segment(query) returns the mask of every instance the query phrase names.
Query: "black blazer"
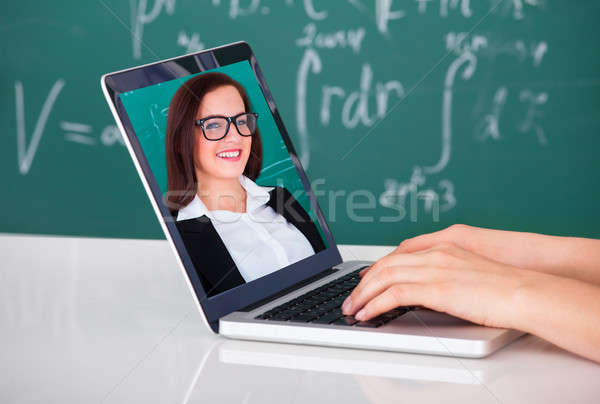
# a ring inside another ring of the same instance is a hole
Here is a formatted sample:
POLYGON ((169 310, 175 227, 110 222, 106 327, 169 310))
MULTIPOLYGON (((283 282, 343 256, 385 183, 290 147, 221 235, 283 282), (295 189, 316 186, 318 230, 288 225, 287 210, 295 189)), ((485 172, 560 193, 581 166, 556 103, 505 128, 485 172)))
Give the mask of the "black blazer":
MULTIPOLYGON (((204 215, 200 217, 175 222, 190 257, 202 284, 208 296, 212 296, 245 283, 225 245, 208 217, 204 215)), ((316 226, 297 200, 293 197, 287 189, 277 186, 269 192, 270 198, 267 205, 280 214, 290 223, 294 225, 308 240, 316 253, 326 248, 316 226)))

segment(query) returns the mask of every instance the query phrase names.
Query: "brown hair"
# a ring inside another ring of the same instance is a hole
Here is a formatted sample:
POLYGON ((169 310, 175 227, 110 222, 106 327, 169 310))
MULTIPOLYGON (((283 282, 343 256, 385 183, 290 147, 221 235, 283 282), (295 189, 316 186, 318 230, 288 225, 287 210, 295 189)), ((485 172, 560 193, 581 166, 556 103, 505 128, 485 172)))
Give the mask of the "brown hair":
MULTIPOLYGON (((246 113, 251 111, 251 103, 246 91, 241 84, 223 73, 211 72, 196 76, 186 81, 177 91, 173 97, 168 109, 165 146, 166 150, 166 160, 168 181, 165 201, 172 214, 189 203, 197 192, 197 181, 194 167, 195 119, 199 107, 204 96, 209 92, 223 86, 232 86, 237 89, 243 101, 246 113)), ((249 159, 243 173, 247 177, 254 181, 259 175, 262 165, 262 144, 258 127, 252 139, 249 159)))

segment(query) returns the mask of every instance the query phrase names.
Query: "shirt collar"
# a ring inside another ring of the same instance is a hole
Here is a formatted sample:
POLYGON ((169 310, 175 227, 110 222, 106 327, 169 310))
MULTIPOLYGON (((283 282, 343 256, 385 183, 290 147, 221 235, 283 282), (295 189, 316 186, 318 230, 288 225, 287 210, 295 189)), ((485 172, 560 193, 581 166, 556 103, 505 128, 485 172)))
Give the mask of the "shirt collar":
MULTIPOLYGON (((238 178, 239 182, 246 191, 247 198, 246 203, 246 212, 249 213, 268 202, 270 198, 270 191, 274 188, 260 186, 244 175, 240 175, 238 178)), ((223 214, 227 215, 226 211, 209 211, 197 194, 196 194, 191 202, 178 211, 177 221, 192 219, 205 215, 211 219, 216 219, 212 212, 219 212, 219 219, 223 214)), ((234 215, 240 215, 236 212, 228 212, 234 215)))

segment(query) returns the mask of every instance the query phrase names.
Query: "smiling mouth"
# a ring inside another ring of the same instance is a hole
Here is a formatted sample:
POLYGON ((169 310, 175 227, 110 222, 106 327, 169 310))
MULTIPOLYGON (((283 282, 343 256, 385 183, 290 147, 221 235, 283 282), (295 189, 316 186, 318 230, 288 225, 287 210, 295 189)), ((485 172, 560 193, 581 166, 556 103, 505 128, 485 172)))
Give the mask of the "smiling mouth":
POLYGON ((216 156, 222 159, 229 161, 237 161, 240 159, 241 155, 241 149, 231 149, 223 151, 222 151, 216 154, 216 156))

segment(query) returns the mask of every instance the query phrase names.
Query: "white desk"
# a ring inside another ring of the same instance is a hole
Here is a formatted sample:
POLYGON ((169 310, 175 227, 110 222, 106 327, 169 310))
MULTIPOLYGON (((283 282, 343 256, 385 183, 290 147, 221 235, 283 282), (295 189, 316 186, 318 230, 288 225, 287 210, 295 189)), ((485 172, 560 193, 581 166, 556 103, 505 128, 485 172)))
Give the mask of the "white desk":
MULTIPOLYGON (((471 402, 482 403, 571 403, 600 402, 600 366, 564 351, 536 337, 525 336, 486 359, 463 359, 407 354, 227 340, 204 329, 166 241, 129 240, 7 235, 0 235, 0 403, 7 403, 306 403, 471 402)), ((341 250, 345 259, 374 259, 390 251, 391 247, 344 246, 341 250)))

